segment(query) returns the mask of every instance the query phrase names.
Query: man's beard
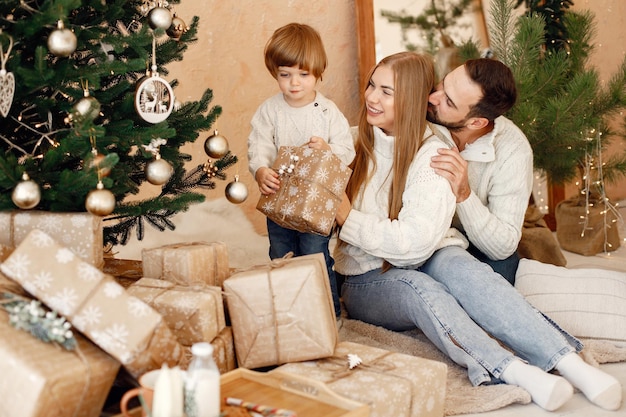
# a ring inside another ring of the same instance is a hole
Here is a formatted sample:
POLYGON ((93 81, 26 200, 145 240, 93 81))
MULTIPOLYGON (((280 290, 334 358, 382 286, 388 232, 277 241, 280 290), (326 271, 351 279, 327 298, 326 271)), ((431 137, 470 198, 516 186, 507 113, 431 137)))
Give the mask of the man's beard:
POLYGON ((464 119, 458 122, 447 122, 440 119, 437 114, 435 110, 429 105, 427 112, 427 117, 426 117, 429 122, 438 124, 445 127, 451 131, 457 131, 461 130, 465 127, 465 123, 468 119, 464 119))

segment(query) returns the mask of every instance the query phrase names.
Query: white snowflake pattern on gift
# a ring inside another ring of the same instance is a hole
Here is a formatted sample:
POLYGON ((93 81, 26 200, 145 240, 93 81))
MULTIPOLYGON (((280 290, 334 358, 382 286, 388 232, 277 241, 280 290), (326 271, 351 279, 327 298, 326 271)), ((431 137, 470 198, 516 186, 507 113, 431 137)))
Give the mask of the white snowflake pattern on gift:
POLYGON ((280 214, 284 215, 285 216, 292 216, 295 211, 295 205, 294 203, 291 203, 281 206, 280 210, 280 214))
POLYGON ((48 271, 40 271, 39 273, 35 274, 30 284, 34 287, 39 290, 45 290, 49 288, 54 279, 53 275, 48 271))
POLYGON ((312 201, 316 201, 319 197, 320 194, 318 189, 316 188, 318 187, 310 187, 307 194, 307 199, 312 201))
POLYGON ((131 357, 129 352, 126 349, 128 342, 129 331, 125 325, 120 323, 114 323, 114 324, 100 331, 92 331, 90 335, 94 338, 94 342, 108 352, 121 352, 114 355, 123 363, 127 363, 131 357))
POLYGON ((309 157, 314 153, 314 149, 308 147, 304 147, 306 148, 303 148, 303 154, 305 157, 309 157))
POLYGON ((14 226, 17 227, 21 227, 29 225, 32 219, 31 215, 27 213, 19 213, 15 215, 14 220, 14 226))
POLYGON ((335 179, 331 185, 331 189, 334 194, 336 195, 340 195, 344 190, 344 182, 338 179, 335 179))
POLYGON ((333 154, 332 151, 329 151, 327 150, 323 152, 322 156, 322 160, 325 161, 331 160, 333 158, 333 154))
POLYGON ((73 261, 74 257, 75 257, 74 253, 70 250, 66 248, 59 248, 55 256, 56 260, 61 264, 65 264, 70 262, 73 261))
POLYGON ((32 242, 36 247, 43 248, 51 246, 55 243, 53 239, 47 234, 37 229, 31 232, 32 242))
POLYGON ((0 230, 9 230, 11 220, 11 216, 9 215, 3 215, 1 216, 0 217, 0 230))
POLYGON ((327 199, 325 205, 325 210, 330 212, 333 211, 333 210, 335 206, 335 201, 332 199, 327 199))
MULTIPOLYGON (((49 234, 53 235, 57 234, 62 231, 62 227, 64 219, 63 215, 55 215, 51 216, 42 216, 38 220, 36 226, 38 228, 49 234)), ((63 238, 63 236, 60 237, 63 238)))
POLYGON ((288 195, 291 197, 296 196, 298 193, 298 187, 296 186, 290 186, 288 189, 288 195))
POLYGON ((318 181, 323 183, 327 182, 330 175, 329 171, 325 168, 321 168, 316 172, 315 179, 318 181))
POLYGON ((70 218, 71 225, 72 223, 73 228, 84 228, 88 225, 89 219, 87 216, 83 215, 75 215, 70 218))
POLYGON ((113 281, 110 281, 105 283, 103 287, 103 291, 106 296, 110 298, 116 298, 123 294, 125 290, 122 286, 113 281))
POLYGON ((148 316, 151 311, 151 307, 141 300, 135 297, 129 296, 127 304, 128 310, 131 315, 135 317, 144 317, 148 316))
POLYGON ((81 310, 81 312, 74 318, 73 323, 78 329, 85 329, 90 326, 93 326, 97 324, 101 321, 103 315, 102 311, 99 307, 90 305, 81 310))
POLYGON ((19 279, 23 280, 27 278, 29 274, 29 270, 31 263, 30 257, 25 254, 17 253, 13 253, 2 265, 2 269, 5 274, 14 276, 15 279, 19 279))
POLYGON ((186 313, 193 312, 198 304, 198 297, 193 294, 186 294, 181 296, 180 296, 174 301, 174 305, 177 309, 184 310, 186 313))
POLYGON ((90 259, 90 253, 92 248, 90 246, 90 242, 86 245, 82 244, 79 246, 73 245, 71 249, 75 254, 77 256, 82 259, 90 259))
POLYGON ((311 169, 310 165, 306 163, 305 163, 298 165, 297 174, 298 176, 304 178, 308 177, 310 173, 311 169))
POLYGON ((274 202, 272 201, 267 201, 263 203, 262 206, 264 212, 270 212, 274 210, 274 202))
POLYGON ((313 220, 313 212, 310 208, 306 207, 302 212, 302 217, 305 221, 309 221, 313 220))
POLYGON ((326 230, 330 228, 332 226, 333 220, 328 218, 329 217, 322 217, 318 223, 319 225, 319 230, 326 230))
POLYGON ((71 288, 65 287, 53 295, 48 299, 48 303, 51 308, 55 310, 64 315, 68 315, 73 312, 76 306, 78 300, 78 296, 75 290, 71 288))
POLYGON ((94 282, 102 280, 104 275, 100 270, 89 264, 85 263, 80 263, 77 267, 77 274, 79 278, 85 281, 90 282, 94 282))

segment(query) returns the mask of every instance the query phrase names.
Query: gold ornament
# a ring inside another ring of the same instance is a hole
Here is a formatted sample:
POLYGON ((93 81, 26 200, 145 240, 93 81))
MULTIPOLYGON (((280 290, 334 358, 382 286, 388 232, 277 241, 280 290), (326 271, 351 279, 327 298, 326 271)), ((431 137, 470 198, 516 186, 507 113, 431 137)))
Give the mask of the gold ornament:
POLYGON ((168 182, 171 177, 173 173, 173 167, 166 161, 160 158, 158 153, 155 160, 148 163, 145 168, 145 172, 146 178, 151 184, 156 185, 162 185, 168 182))
POLYGON ((48 48, 53 55, 60 57, 67 57, 75 51, 77 46, 77 39, 75 34, 70 30, 65 28, 63 23, 60 19, 57 24, 57 29, 51 32, 47 41, 48 48))
POLYGON ((100 166, 105 157, 106 156, 96 151, 92 151, 93 156, 89 161, 88 166, 92 169, 97 170, 98 178, 110 176, 111 169, 108 167, 102 167, 100 166))
POLYGON ((215 166, 213 162, 209 159, 206 163, 203 164, 203 170, 208 176, 208 178, 211 178, 215 176, 219 170, 219 168, 215 166))
POLYGON ((229 151, 229 147, 227 139, 223 136, 218 134, 216 129, 213 134, 206 139, 204 145, 204 149, 207 155, 212 158, 219 159, 226 155, 229 151))
POLYGON ((41 197, 41 192, 38 184, 29 178, 28 174, 25 171, 22 176, 22 180, 17 184, 12 193, 12 201, 18 208, 26 210, 34 208, 39 204, 41 197))
POLYGON ((167 35, 174 40, 178 40, 188 29, 186 23, 180 18, 176 16, 176 13, 174 13, 171 26, 166 30, 167 35))
POLYGON ((172 15, 169 9, 162 7, 158 6, 151 9, 147 16, 149 25, 153 30, 158 28, 166 30, 172 25, 172 15))
POLYGON ((225 193, 226 197, 231 203, 235 204, 239 204, 243 202, 247 199, 248 194, 248 190, 246 185, 239 181, 239 176, 235 174, 234 180, 227 185, 225 189, 225 193))
POLYGON ((96 216, 106 216, 112 213, 115 208, 115 197, 111 191, 104 188, 102 181, 99 181, 95 190, 90 191, 87 196, 85 204, 87 211, 96 216))
POLYGON ((74 120, 80 122, 84 120, 90 121, 94 119, 99 116, 101 108, 101 104, 94 97, 90 96, 88 92, 85 92, 85 96, 78 101, 73 107, 73 110, 69 117, 71 122, 74 120))

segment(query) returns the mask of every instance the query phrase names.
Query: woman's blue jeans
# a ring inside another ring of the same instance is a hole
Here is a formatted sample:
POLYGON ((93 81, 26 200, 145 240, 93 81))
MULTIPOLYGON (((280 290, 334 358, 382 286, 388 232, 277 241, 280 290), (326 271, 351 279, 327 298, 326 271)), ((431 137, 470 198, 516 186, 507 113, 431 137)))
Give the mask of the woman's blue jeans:
POLYGON ((334 260, 329 252, 329 244, 332 233, 326 237, 311 233, 304 233, 282 227, 268 218, 267 223, 269 242, 270 243, 269 252, 270 259, 274 259, 283 257, 289 252, 293 252, 294 256, 311 255, 309 254, 323 253, 325 259, 336 317, 339 318, 341 313, 341 307, 336 278, 334 270, 334 260))
POLYGON ((516 356, 546 371, 550 371, 565 354, 582 349, 582 344, 529 304, 518 291, 487 265, 477 260, 461 247, 446 247, 435 252, 429 261, 417 270, 393 268, 382 274, 380 268, 357 276, 348 276, 343 284, 342 295, 349 317, 397 331, 419 328, 443 352, 459 365, 467 368, 470 381, 474 385, 492 381, 492 377, 498 379, 503 371, 516 356), (499 342, 511 349, 514 353, 502 346, 499 342))

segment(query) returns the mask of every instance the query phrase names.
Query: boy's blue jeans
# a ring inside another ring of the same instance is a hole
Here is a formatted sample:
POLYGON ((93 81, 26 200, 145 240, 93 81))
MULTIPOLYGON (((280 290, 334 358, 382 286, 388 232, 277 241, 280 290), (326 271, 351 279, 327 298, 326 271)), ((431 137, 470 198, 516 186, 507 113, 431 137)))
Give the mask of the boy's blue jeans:
POLYGON ((311 233, 304 233, 282 227, 268 218, 267 221, 267 227, 270 246, 269 251, 270 259, 281 258, 289 252, 293 252, 294 256, 311 255, 309 254, 323 253, 325 259, 336 317, 339 318, 341 314, 341 308, 340 301, 334 269, 334 261, 329 252, 329 244, 332 233, 327 236, 322 236, 311 233))

